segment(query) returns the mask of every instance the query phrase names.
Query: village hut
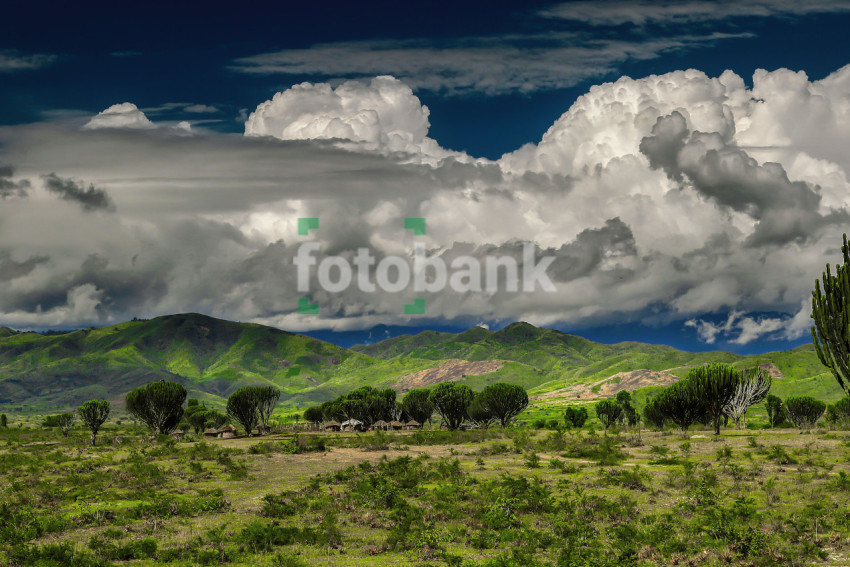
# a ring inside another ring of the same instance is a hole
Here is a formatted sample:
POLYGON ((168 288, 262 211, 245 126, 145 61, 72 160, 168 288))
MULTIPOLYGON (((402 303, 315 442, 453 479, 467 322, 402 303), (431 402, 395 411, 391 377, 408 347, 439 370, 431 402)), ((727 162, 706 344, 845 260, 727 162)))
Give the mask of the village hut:
POLYGON ((235 438, 237 435, 237 431, 236 427, 230 424, 226 424, 218 429, 216 432, 218 438, 235 438))
POLYGON ((399 421, 395 420, 390 423, 391 428, 394 430, 401 430, 404 426, 404 424, 399 421))
POLYGON ((323 428, 326 431, 340 431, 341 429, 341 424, 335 420, 331 420, 331 421, 324 423, 323 428))
POLYGON ((387 430, 390 428, 390 424, 387 422, 383 420, 379 420, 372 424, 372 428, 376 430, 387 430))
POLYGON ((205 430, 203 434, 205 438, 206 437, 216 438, 218 435, 217 429, 213 428, 210 428, 205 430))
POLYGON ((410 420, 404 425, 404 429, 411 430, 421 429, 422 425, 418 421, 414 420, 410 420))
POLYGON ((171 437, 178 441, 182 439, 185 435, 184 431, 179 430, 175 430, 170 433, 171 437))
POLYGON ((361 431, 364 429, 361 421, 354 419, 350 419, 345 421, 341 424, 342 431, 361 431))

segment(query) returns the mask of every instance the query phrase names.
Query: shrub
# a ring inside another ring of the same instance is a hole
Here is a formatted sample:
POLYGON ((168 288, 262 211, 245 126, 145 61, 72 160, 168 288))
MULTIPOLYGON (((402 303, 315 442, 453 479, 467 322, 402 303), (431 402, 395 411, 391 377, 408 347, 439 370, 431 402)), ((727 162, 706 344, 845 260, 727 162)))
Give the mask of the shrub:
POLYGON ((584 407, 578 407, 570 406, 565 410, 565 414, 564 418, 567 426, 570 427, 579 428, 583 427, 588 417, 588 410, 584 407))
POLYGON ((826 414, 826 420, 831 426, 847 425, 850 421, 850 397, 844 397, 838 402, 827 407, 826 414))
POLYGON ((796 427, 803 429, 810 429, 824 413, 827 405, 823 402, 807 396, 790 396, 785 400, 785 404, 789 417, 796 427))

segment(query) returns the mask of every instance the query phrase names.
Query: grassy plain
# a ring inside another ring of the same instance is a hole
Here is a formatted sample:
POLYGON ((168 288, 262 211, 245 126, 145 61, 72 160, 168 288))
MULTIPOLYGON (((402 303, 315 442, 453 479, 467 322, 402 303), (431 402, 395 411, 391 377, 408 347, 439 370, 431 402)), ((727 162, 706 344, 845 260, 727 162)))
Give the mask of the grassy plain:
POLYGON ((457 432, 433 431, 359 434, 287 433, 258 438, 150 440, 145 430, 112 424, 100 433, 98 447, 87 446, 87 433, 76 428, 67 439, 56 430, 11 427, 0 431, 0 565, 330 565, 339 566, 402 565, 520 566, 695 565, 849 565, 850 557, 850 431, 724 430, 719 439, 698 427, 684 437, 679 431, 602 431, 591 426, 579 431, 519 429, 457 432))

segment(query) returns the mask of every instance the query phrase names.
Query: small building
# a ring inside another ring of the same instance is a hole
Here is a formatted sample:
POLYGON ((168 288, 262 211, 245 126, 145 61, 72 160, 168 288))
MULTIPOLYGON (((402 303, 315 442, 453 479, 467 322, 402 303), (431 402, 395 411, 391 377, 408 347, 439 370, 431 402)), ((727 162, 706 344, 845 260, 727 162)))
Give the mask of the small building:
POLYGON ((213 438, 218 437, 217 429, 213 428, 208 428, 210 429, 206 429, 203 433, 204 437, 208 437, 213 438))
POLYGON ((384 420, 380 420, 372 424, 372 429, 377 430, 387 430, 390 428, 390 424, 384 420))
POLYGON ((237 431, 236 427, 230 424, 226 424, 218 429, 216 431, 218 438, 233 438, 237 436, 237 431))
POLYGON ((331 421, 324 423, 323 428, 326 431, 340 431, 341 429, 341 424, 335 420, 331 420, 331 421))
POLYGON ((422 424, 421 424, 415 420, 410 420, 404 425, 404 429, 409 430, 415 430, 420 429, 422 428, 422 424))
POLYGON ((390 423, 390 427, 394 430, 401 430, 404 426, 404 424, 399 421, 395 420, 390 423))
POLYGON ((342 431, 363 431, 364 427, 362 422, 358 420, 354 419, 349 419, 341 424, 342 431))
POLYGON ((170 433, 170 436, 176 440, 182 440, 186 433, 181 430, 175 430, 170 433))

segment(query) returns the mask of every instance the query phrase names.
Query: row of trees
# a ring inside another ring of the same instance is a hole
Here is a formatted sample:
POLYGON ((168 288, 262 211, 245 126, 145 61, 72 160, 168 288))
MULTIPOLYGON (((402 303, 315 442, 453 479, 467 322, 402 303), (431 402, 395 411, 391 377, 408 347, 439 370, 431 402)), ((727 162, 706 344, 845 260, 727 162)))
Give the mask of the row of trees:
MULTIPOLYGON (((240 388, 229 397, 226 408, 227 415, 208 408, 197 400, 189 400, 185 409, 187 390, 179 383, 158 381, 134 389, 125 396, 126 409, 131 416, 144 424, 155 434, 169 434, 179 427, 187 431, 192 427, 197 434, 205 427, 221 427, 230 419, 240 424, 248 436, 256 428, 260 434, 270 431, 269 420, 281 394, 280 390, 272 386, 257 386, 240 388)), ((81 405, 76 412, 91 434, 91 444, 95 446, 97 434, 111 412, 108 400, 89 400, 81 405)), ((74 414, 67 413, 48 417, 43 425, 60 427, 66 437, 74 421, 74 414)))
POLYGON ((304 413, 305 420, 316 423, 333 420, 345 421, 354 419, 368 426, 380 420, 388 421, 413 419, 421 423, 430 422, 435 412, 445 426, 452 431, 460 428, 465 422, 484 427, 497 423, 505 427, 528 407, 528 395, 523 387, 504 383, 492 384, 477 394, 466 385, 449 382, 442 382, 432 389, 415 389, 408 392, 399 403, 394 389, 376 389, 367 385, 318 406, 307 409, 304 413))
POLYGON ((684 432, 694 423, 699 422, 710 424, 714 430, 715 435, 719 435, 721 423, 731 419, 739 430, 745 426, 745 415, 748 408, 765 400, 770 389, 771 379, 765 371, 755 368, 740 371, 726 364, 714 363, 691 369, 686 378, 666 388, 658 395, 648 401, 644 409, 644 419, 648 424, 661 428, 666 420, 673 422, 684 432))

